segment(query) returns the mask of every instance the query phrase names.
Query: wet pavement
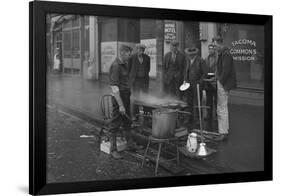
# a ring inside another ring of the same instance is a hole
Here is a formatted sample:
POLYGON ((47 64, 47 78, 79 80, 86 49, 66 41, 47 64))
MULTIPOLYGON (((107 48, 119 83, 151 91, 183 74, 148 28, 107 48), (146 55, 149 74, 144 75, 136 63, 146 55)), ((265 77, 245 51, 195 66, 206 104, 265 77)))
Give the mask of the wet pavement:
MULTIPOLYGON (((47 168, 47 179, 49 183, 56 182, 69 182, 84 181, 103 180, 122 179, 154 177, 153 166, 147 166, 143 168, 140 167, 140 161, 129 154, 123 153, 125 159, 119 160, 115 160, 107 154, 102 152, 100 154, 97 148, 97 138, 90 133, 95 129, 88 124, 79 120, 60 111, 57 111, 57 108, 48 108, 48 114, 47 119, 48 125, 47 129, 48 131, 47 168), (80 137, 84 135, 92 137, 80 137)), ((167 176, 171 175, 163 170, 159 171, 159 176, 167 176)))
MULTIPOLYGON (((125 158, 121 160, 115 160, 105 153, 99 153, 97 145, 97 139, 94 133, 96 128, 95 119, 102 119, 99 103, 100 95, 109 93, 109 85, 105 82, 96 82, 81 79, 79 76, 72 76, 48 75, 48 90, 47 94, 48 106, 47 120, 48 142, 48 182, 66 182, 77 181, 100 180, 154 177, 154 164, 147 164, 143 169, 140 166, 141 161, 139 157, 135 156, 131 153, 123 153, 125 158), (86 135, 91 137, 79 137, 82 135, 86 135)), ((230 121, 230 134, 228 140, 217 144, 210 144, 217 152, 203 160, 187 158, 181 155, 181 168, 180 173, 173 173, 163 167, 159 168, 159 176, 200 174, 251 171, 258 171, 263 170, 263 160, 264 156, 263 135, 264 128, 263 119, 263 107, 238 104, 234 105, 229 105, 230 121)))

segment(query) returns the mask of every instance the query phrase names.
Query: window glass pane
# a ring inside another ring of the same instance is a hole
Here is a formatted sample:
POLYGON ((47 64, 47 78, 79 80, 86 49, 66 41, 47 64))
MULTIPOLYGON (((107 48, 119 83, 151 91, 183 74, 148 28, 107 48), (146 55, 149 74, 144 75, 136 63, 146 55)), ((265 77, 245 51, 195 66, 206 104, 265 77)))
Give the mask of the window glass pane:
POLYGON ((80 17, 78 16, 74 18, 73 21, 72 26, 75 27, 79 27, 80 21, 80 17))
POLYGON ((63 54, 64 58, 71 58, 71 32, 69 31, 64 31, 63 34, 63 54))
POLYGON ((79 30, 73 30, 72 41, 72 57, 75 58, 80 58, 80 36, 79 32, 80 34, 79 30))
POLYGON ((63 25, 63 29, 67 28, 71 28, 72 24, 72 21, 71 20, 68 20, 64 21, 62 25, 63 25))

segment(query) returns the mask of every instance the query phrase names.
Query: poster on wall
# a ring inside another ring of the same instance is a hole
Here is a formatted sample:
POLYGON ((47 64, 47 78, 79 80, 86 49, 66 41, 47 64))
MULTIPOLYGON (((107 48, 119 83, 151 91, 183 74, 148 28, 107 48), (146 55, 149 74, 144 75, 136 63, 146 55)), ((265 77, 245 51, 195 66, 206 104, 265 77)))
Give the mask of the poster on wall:
POLYGON ((176 34, 177 36, 176 29, 176 22, 174 21, 165 21, 164 32, 164 54, 165 54, 170 51, 170 42, 174 40, 176 40, 176 34))
POLYGON ((176 40, 176 23, 174 22, 169 22, 165 23, 164 35, 165 41, 169 43, 170 42, 174 40, 176 40))
POLYGON ((117 56, 117 42, 102 42, 101 45, 101 72, 104 73, 108 73, 111 65, 113 61, 114 61, 117 56))
POLYGON ((146 40, 141 40, 141 44, 144 44, 146 47, 145 53, 149 56, 150 56, 150 66, 151 66, 149 74, 150 77, 156 77, 156 39, 144 39, 146 40))

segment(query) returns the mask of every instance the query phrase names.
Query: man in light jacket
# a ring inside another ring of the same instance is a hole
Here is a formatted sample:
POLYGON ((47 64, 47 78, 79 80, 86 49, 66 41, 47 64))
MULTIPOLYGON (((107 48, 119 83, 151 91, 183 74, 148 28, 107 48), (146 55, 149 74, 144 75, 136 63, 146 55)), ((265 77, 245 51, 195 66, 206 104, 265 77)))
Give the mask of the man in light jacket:
POLYGON ((215 47, 218 54, 217 67, 216 78, 217 76, 217 106, 218 126, 218 130, 221 135, 218 139, 219 140, 223 140, 227 138, 229 131, 229 124, 228 105, 228 101, 229 91, 235 88, 236 88, 237 83, 236 78, 236 74, 232 55, 230 54, 229 50, 223 43, 223 39, 219 36, 213 38, 213 43, 215 47))

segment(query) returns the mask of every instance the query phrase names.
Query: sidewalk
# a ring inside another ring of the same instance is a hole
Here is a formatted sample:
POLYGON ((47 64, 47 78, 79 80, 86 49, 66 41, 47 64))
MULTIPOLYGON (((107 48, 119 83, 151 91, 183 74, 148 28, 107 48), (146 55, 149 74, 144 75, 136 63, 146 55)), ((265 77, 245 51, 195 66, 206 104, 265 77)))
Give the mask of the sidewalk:
MULTIPOLYGON (((232 168, 229 172, 238 171, 258 171, 263 170, 264 146, 264 115, 264 108, 260 106, 254 106, 238 104, 229 104, 230 122, 230 134, 229 139, 225 142, 219 143, 217 147, 218 152, 208 158, 208 161, 223 168, 232 168)), ((78 76, 72 76, 48 75, 47 98, 49 104, 67 107, 78 110, 93 118, 102 119, 99 101, 101 95, 109 93, 110 91, 109 85, 105 82, 85 80, 78 76)))

